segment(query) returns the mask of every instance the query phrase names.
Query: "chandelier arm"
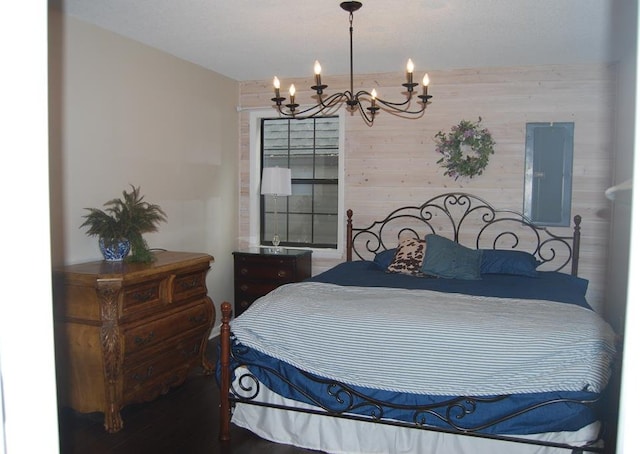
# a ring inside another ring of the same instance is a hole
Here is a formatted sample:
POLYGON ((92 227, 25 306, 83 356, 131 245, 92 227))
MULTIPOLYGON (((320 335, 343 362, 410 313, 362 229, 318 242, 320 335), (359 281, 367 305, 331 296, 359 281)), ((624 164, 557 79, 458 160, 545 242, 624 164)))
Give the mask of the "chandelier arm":
POLYGON ((410 110, 408 105, 404 110, 394 106, 387 106, 381 103, 382 107, 379 108, 387 113, 398 114, 417 115, 423 113, 426 109, 426 105, 424 104, 420 107, 415 110, 410 110))
POLYGON ((372 125, 374 121, 375 115, 378 109, 377 108, 374 110, 370 110, 370 113, 368 114, 362 104, 359 101, 358 106, 361 116, 367 125, 370 126, 372 125))
POLYGON ((414 111, 405 111, 397 109, 391 109, 384 107, 380 107, 380 110, 386 113, 400 118, 411 119, 417 119, 423 117, 427 109, 423 109, 414 111))
POLYGON ((373 95, 369 92, 365 90, 361 90, 357 92, 354 97, 355 99, 359 99, 362 96, 368 96, 370 99, 372 96, 373 95))
MULTIPOLYGON (((395 111, 411 113, 417 114, 425 110, 422 107, 417 110, 413 111, 406 109, 400 109, 400 107, 406 106, 408 107, 412 99, 414 98, 410 95, 404 102, 398 103, 387 101, 378 97, 375 98, 377 103, 382 104, 389 109, 383 109, 381 110, 389 111, 390 108, 395 111)), ((360 102, 360 97, 365 96, 372 100, 372 94, 366 91, 362 90, 356 94, 355 98, 360 102)), ((420 101, 418 102, 424 103, 424 101, 420 101)))
POLYGON ((320 99, 320 102, 315 105, 309 107, 298 111, 292 112, 283 109, 283 105, 280 104, 276 106, 280 114, 286 117, 293 118, 304 116, 309 117, 316 117, 324 111, 332 108, 342 102, 342 98, 349 99, 349 92, 342 92, 331 95, 325 99, 320 99))
POLYGON ((388 107, 392 108, 405 106, 409 104, 412 100, 412 96, 410 95, 402 102, 393 102, 378 98, 378 101, 382 104, 388 107))
POLYGON ((333 107, 343 100, 343 97, 347 101, 353 98, 350 91, 346 91, 344 92, 335 93, 324 99, 320 98, 320 102, 315 106, 322 106, 324 111, 324 109, 333 107))

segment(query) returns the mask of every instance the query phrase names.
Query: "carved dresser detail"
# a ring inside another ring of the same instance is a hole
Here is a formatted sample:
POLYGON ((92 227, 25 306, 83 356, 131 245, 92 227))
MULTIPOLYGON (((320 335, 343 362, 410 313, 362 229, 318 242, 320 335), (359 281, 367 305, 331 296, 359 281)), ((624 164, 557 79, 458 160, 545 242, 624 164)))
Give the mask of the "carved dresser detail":
POLYGON ((206 276, 213 258, 209 254, 165 251, 156 253, 156 260, 150 264, 99 261, 56 268, 53 273, 56 356, 59 404, 84 413, 103 412, 105 429, 109 432, 118 432, 124 425, 119 411, 127 404, 151 400, 184 382, 190 370, 200 364, 206 373, 212 373, 214 366, 207 361, 205 351, 209 334, 215 320, 214 304, 207 295, 206 276))

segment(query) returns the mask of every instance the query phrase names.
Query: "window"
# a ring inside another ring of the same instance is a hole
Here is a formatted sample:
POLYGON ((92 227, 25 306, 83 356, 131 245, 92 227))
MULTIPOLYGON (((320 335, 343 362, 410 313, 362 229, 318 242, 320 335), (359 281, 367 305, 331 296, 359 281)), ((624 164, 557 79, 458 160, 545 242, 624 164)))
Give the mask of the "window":
POLYGON ((526 128, 524 214, 535 224, 549 226, 570 226, 571 212, 574 123, 527 123, 526 128))
POLYGON ((339 196, 341 166, 340 161, 340 118, 336 116, 304 119, 261 119, 261 162, 260 169, 267 167, 277 167, 290 168, 292 176, 292 195, 287 197, 261 196, 260 211, 260 244, 271 244, 276 222, 278 222, 278 232, 282 246, 325 248, 337 249, 339 241, 339 222, 341 222, 339 196))

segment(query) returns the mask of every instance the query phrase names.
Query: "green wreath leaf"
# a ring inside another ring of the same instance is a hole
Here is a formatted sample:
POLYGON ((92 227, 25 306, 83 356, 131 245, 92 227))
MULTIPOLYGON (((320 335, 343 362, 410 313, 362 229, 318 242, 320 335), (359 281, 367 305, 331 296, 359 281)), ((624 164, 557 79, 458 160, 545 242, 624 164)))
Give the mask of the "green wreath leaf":
POLYGON ((479 117, 476 123, 463 119, 458 125, 454 125, 448 133, 440 131, 435 135, 437 152, 443 155, 437 162, 445 169, 444 175, 457 179, 461 176, 472 178, 477 175, 481 175, 488 164, 490 155, 494 153, 493 145, 495 144, 489 131, 485 128, 481 128, 480 123, 482 119, 479 117), (463 147, 469 149, 470 153, 464 152, 463 147))

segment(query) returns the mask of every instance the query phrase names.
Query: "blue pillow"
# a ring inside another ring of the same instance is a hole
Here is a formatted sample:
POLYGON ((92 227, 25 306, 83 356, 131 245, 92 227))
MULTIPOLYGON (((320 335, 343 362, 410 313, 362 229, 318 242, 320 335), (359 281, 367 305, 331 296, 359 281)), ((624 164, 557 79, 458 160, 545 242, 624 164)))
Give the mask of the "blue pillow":
POLYGON ((382 269, 386 270, 390 264, 391 264, 396 253, 396 248, 392 248, 394 249, 384 250, 376 254, 374 258, 373 262, 382 269))
POLYGON ((482 274, 505 274, 518 275, 532 277, 538 277, 537 267, 541 264, 533 255, 525 251, 484 249, 483 252, 481 266, 480 270, 482 274))
POLYGON ((476 280, 481 278, 480 273, 480 268, 482 257, 482 251, 468 248, 453 241, 443 237, 433 234, 429 234, 425 237, 426 243, 426 249, 422 267, 422 272, 426 274, 444 278, 449 278, 471 280, 476 280))

